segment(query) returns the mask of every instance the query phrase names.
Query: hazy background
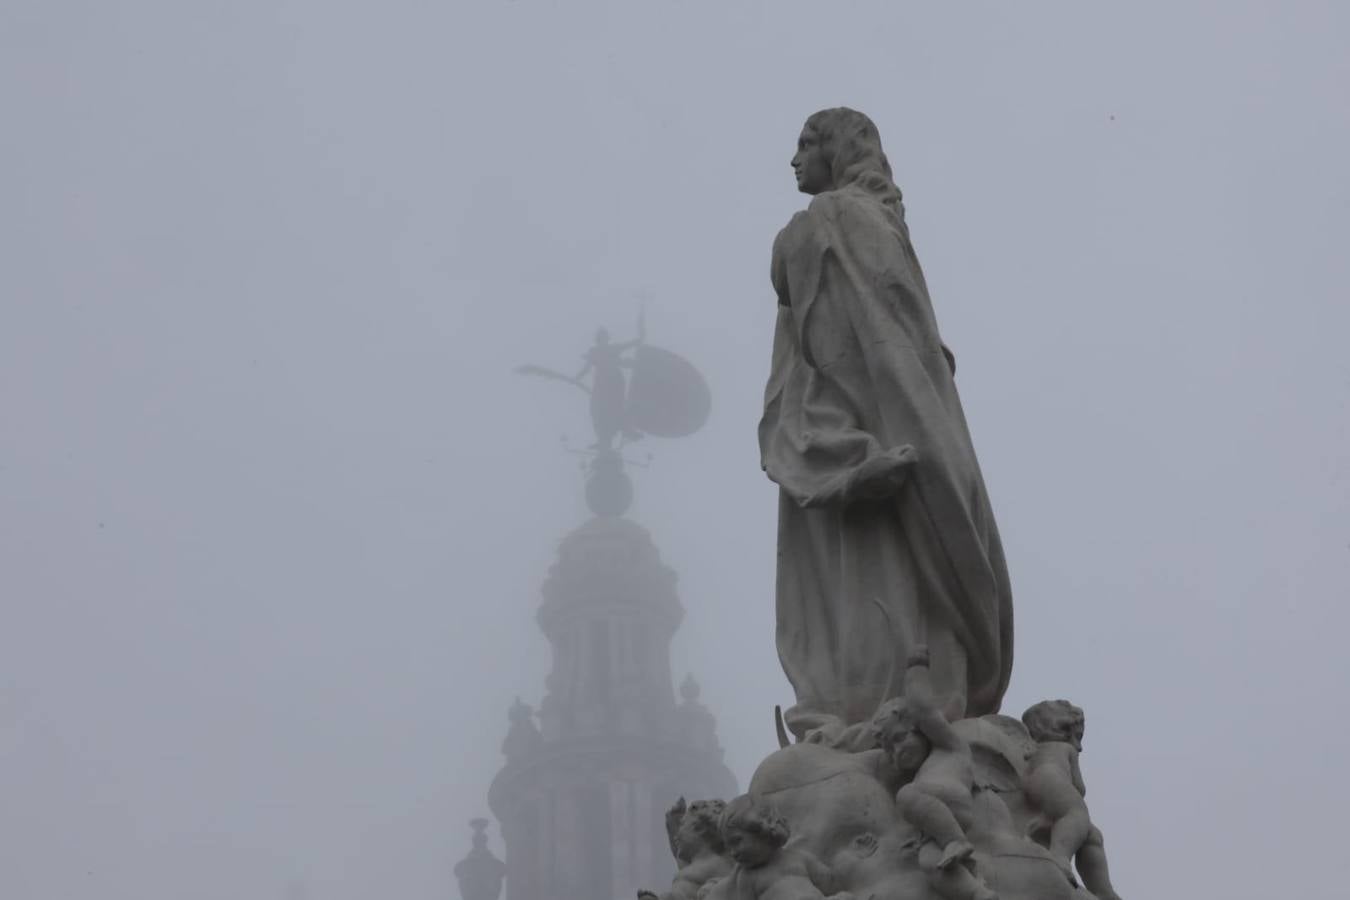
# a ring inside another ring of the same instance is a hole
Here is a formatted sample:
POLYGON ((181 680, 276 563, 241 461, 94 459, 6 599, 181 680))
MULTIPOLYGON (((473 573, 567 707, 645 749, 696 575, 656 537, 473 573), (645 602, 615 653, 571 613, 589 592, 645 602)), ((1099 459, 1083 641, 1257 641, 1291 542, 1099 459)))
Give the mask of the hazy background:
POLYGON ((538 702, 550 657, 532 618, 559 538, 585 519, 576 460, 558 442, 588 438, 584 398, 566 387, 510 374, 525 361, 574 371, 598 324, 625 338, 645 303, 650 341, 683 353, 706 373, 716 396, 709 426, 682 442, 653 442, 634 510, 678 572, 687 618, 673 649, 676 674, 696 673, 741 783, 774 744, 771 705, 791 699, 771 643, 775 492, 759 471, 755 432, 775 310, 766 269, 773 234, 802 203, 787 166, 802 119, 821 106, 850 104, 875 118, 902 189, 1005 540, 1017 602, 1017 660, 1006 710, 1065 695, 1089 712, 1084 771, 1125 897, 1341 898, 1350 875, 1345 829, 1350 568, 1350 254, 1349 12, 1342 3, 401 2, 5 2, 0 8, 0 894, 7 900, 457 898, 451 867, 469 847, 468 818, 484 812, 512 697, 538 702))

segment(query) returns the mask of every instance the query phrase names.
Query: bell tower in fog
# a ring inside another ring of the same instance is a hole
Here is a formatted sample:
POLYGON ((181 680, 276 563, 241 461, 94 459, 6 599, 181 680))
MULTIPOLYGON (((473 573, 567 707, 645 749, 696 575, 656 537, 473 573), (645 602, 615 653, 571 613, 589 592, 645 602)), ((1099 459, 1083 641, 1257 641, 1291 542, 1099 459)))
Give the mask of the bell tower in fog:
POLYGON ((729 798, 736 793, 736 781, 723 762, 713 715, 699 702, 700 687, 688 676, 676 691, 670 665, 670 643, 683 617, 674 571, 663 560, 648 530, 626 516, 634 492, 623 457, 623 445, 642 436, 677 437, 697 431, 708 415, 710 396, 701 375, 683 358, 645 343, 640 322, 637 340, 613 344, 602 329, 576 378, 536 366, 521 371, 571 383, 588 393, 597 442, 587 450, 586 500, 593 516, 562 539, 556 560, 544 582, 537 620, 552 648, 552 664, 537 713, 517 699, 503 746, 505 765, 492 783, 488 799, 504 840, 506 900, 632 900, 639 888, 665 889, 675 870, 664 821, 665 811, 679 799, 729 798))

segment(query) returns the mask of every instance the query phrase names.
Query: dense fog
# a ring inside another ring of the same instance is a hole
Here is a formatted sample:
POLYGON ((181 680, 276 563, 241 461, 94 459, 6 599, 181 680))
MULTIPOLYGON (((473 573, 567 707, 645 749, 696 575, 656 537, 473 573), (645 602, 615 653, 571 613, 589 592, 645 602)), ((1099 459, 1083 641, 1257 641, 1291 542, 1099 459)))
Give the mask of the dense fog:
POLYGON ((803 119, 818 108, 848 104, 875 119, 900 187, 1003 536, 1016 604, 1016 658, 1006 711, 1063 695, 1088 711, 1083 766, 1122 896, 1333 899, 1350 877, 1342 814, 1350 733, 1343 716, 1350 575, 1350 261, 1348 11, 1338 3, 1043 4, 443 2, 91 3, 12 0, 0 10, 0 247, 0 895, 18 900, 447 898, 500 759, 510 703, 541 698, 551 652, 533 618, 560 538, 587 519, 576 447, 590 440, 585 398, 567 386, 513 373, 526 362, 575 373, 597 327, 632 338, 643 310, 648 341, 690 359, 712 386, 711 419, 692 437, 635 443, 633 511, 677 573, 686 617, 671 652, 676 680, 694 672, 741 784, 775 743, 772 707, 792 700, 773 645, 776 489, 760 472, 756 432, 776 310, 767 269, 772 237, 803 204, 788 164, 803 119))

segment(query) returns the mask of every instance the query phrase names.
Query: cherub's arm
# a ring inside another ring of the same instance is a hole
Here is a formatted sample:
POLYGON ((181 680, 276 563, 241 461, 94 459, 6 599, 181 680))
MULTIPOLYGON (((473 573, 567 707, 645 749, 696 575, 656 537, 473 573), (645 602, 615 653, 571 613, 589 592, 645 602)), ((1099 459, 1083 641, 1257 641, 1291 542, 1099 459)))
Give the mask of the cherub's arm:
POLYGON ((919 645, 908 661, 904 687, 906 703, 913 709, 917 726, 936 748, 955 751, 965 748, 964 742, 951 726, 937 705, 933 695, 929 667, 929 657, 926 645, 919 645))
POLYGON ((1070 773, 1073 785, 1080 795, 1085 797, 1086 790, 1079 763, 1079 752, 1075 749, 1071 751, 1069 759, 1070 765, 1070 773))

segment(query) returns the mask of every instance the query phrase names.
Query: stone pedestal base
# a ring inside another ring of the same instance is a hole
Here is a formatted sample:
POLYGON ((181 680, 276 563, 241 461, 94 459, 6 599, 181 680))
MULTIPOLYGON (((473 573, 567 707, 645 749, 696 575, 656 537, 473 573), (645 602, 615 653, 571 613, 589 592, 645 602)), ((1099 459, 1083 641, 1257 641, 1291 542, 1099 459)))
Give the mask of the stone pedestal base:
MULTIPOLYGON (((1045 743, 1037 744, 1020 720, 994 715, 952 723, 960 751, 949 758, 969 762, 969 789, 937 802, 952 813, 965 837, 964 846, 926 834, 914 821, 933 823, 914 810, 915 779, 898 771, 892 746, 850 752, 820 743, 796 743, 771 755, 756 769, 747 795, 728 805, 715 832, 679 831, 679 819, 671 823, 672 841, 687 876, 698 870, 719 873, 700 883, 679 877, 669 900, 757 900, 762 893, 802 900, 835 896, 847 900, 1119 900, 1110 884, 1100 830, 1088 823, 1079 791, 1082 820, 1066 822, 1056 834, 1062 851, 1066 827, 1088 832, 1074 850, 1076 867, 1052 853, 1051 825, 1067 816, 1051 817, 1046 807, 1059 802, 1038 761, 1046 758, 1045 743), (779 829, 783 835, 766 858, 736 860, 738 845, 779 829), (708 866, 709 858, 723 858, 725 866, 708 866)), ((1077 740, 1071 737, 1073 778, 1081 789, 1076 762, 1077 740)), ((1053 746, 1048 753, 1068 752, 1068 746, 1053 746)), ((933 795, 935 790, 919 785, 917 790, 933 795)), ((945 815, 929 807, 919 812, 945 815)))

